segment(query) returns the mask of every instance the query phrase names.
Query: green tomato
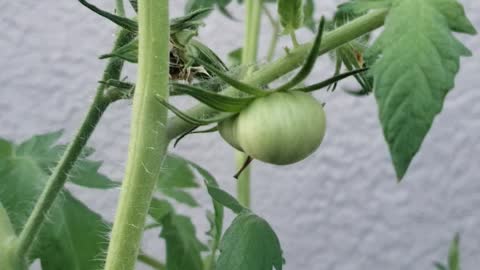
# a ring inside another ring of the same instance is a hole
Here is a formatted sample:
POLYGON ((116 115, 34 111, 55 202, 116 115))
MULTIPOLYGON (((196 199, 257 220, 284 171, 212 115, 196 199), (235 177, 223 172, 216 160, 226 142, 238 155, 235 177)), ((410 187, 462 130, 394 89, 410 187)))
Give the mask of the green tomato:
POLYGON ((225 140, 235 148, 243 151, 255 159, 273 164, 284 165, 295 163, 307 157, 317 149, 321 143, 325 134, 326 124, 325 113, 321 104, 309 94, 301 92, 277 92, 255 100, 235 117, 224 121, 219 126, 220 133, 225 140))
POLYGON ((219 123, 218 128, 219 128, 219 132, 224 139, 233 147, 238 150, 243 152, 243 150, 238 141, 237 136, 237 122, 238 116, 234 116, 234 117, 229 118, 219 123))

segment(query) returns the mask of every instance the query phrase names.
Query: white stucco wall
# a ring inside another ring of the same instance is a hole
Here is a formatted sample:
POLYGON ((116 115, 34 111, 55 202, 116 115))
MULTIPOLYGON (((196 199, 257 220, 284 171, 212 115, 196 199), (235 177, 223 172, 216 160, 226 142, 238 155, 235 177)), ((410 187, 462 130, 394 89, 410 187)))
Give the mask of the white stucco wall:
MULTIPOLYGON (((474 53, 474 57, 462 59, 462 67, 456 81, 456 89, 447 97, 443 112, 436 120, 419 153, 402 183, 397 185, 387 148, 378 122, 376 105, 372 97, 355 98, 341 92, 317 95, 327 103, 328 131, 322 147, 304 162, 286 167, 278 167, 255 162, 253 168, 253 209, 268 220, 279 235, 287 263, 285 269, 324 269, 347 270, 374 269, 383 270, 432 269, 432 261, 446 258, 447 247, 454 233, 462 232, 462 248, 463 270, 475 270, 480 264, 480 79, 480 41, 478 37, 460 36, 474 53)), ((82 119, 94 92, 104 62, 95 57, 108 51, 114 36, 114 26, 80 6, 75 0, 67 1, 5 1, 0 2, 0 23, 2 31, 0 38, 0 136, 19 140, 38 133, 61 129, 67 130, 63 141, 69 140, 82 119)), ((118 102, 108 111, 89 143, 97 149, 96 158, 105 160, 104 172, 117 179, 121 179, 125 163, 129 129, 129 102, 118 102)), ((189 136, 175 151, 209 169, 226 189, 233 192, 235 184, 231 148, 216 135, 189 136)), ((241 45, 243 23, 228 20, 216 13, 207 20, 207 26, 201 29, 201 39, 223 55, 241 45)), ((111 220, 114 214, 118 191, 88 191, 75 187, 70 187, 87 204, 111 220)), ((480 30, 480 1, 463 0, 465 7, 476 28, 480 30)), ((331 74, 329 59, 322 57, 309 81, 317 81, 331 74)), ((199 227, 198 235, 203 238, 207 227, 203 209, 190 210, 180 206, 179 210, 191 213, 199 227)), ((154 236, 145 240, 145 249, 152 254, 160 254, 163 247, 154 236)), ((340 1, 318 0, 319 11, 329 14, 340 1)), ((181 15, 185 0, 173 0, 172 15, 181 15)), ((265 47, 271 37, 265 20, 260 44, 265 47)), ((204 190, 197 190, 196 194, 204 205, 209 206, 204 190)), ((234 14, 241 20, 243 8, 232 8, 234 14)), ((110 7, 112 1, 94 1, 99 5, 110 7)), ((311 34, 301 30, 300 39, 307 40, 311 34)), ((129 74, 133 74, 134 68, 128 67, 129 74)))

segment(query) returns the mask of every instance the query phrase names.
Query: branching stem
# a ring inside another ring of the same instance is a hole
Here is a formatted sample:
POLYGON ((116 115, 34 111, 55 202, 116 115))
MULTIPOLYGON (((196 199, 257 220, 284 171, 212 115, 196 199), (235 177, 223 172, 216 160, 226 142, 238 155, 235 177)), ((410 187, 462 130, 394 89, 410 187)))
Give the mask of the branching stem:
MULTIPOLYGON (((386 9, 373 11, 354 20, 332 31, 325 34, 322 40, 322 44, 319 51, 319 55, 322 55, 329 51, 372 31, 382 26, 388 11, 386 9)), ((253 85, 265 85, 292 71, 297 68, 303 63, 311 48, 312 43, 310 42, 293 49, 290 53, 270 63, 261 66, 257 71, 246 78, 243 82, 253 85)), ((171 139, 181 135, 193 126, 177 117, 171 117, 168 122, 168 137, 171 139)), ((204 115, 209 115, 215 111, 202 103, 186 111, 190 116, 197 117, 204 115)), ((234 93, 236 90, 230 87, 222 92, 227 95, 234 93)))

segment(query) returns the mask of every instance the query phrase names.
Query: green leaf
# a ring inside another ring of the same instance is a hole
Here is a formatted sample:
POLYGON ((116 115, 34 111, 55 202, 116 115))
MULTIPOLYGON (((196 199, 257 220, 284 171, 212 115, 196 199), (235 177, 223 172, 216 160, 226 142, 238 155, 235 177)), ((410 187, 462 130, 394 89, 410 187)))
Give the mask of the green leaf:
POLYGON ((6 140, 0 138, 0 158, 2 158, 7 157, 11 155, 13 150, 11 143, 6 140))
POLYGON ((213 199, 217 202, 226 207, 230 209, 235 213, 238 214, 242 212, 248 210, 242 206, 234 197, 225 191, 221 189, 217 186, 212 186, 207 183, 207 186, 208 192, 213 199))
POLYGON ((191 166, 187 161, 179 156, 172 154, 168 154, 166 157, 162 166, 162 172, 157 183, 157 188, 196 188, 200 186, 195 180, 195 176, 191 166))
POLYGON ((231 0, 188 0, 185 7, 185 13, 191 12, 199 9, 206 8, 213 8, 214 6, 218 6, 220 12, 227 17, 231 19, 233 18, 229 11, 225 8, 233 1, 231 0))
POLYGON ((138 38, 134 38, 133 40, 109 53, 110 54, 105 54, 99 57, 99 59, 103 59, 113 57, 117 57, 132 63, 137 63, 138 61, 138 38))
POLYGON ((473 35, 477 33, 476 29, 470 21, 466 16, 464 9, 460 2, 453 0, 429 0, 432 1, 432 5, 435 5, 438 11, 442 13, 442 14, 447 20, 447 22, 451 30, 457 32, 469 34, 473 35))
POLYGON ((448 261, 449 270, 460 270, 460 252, 459 247, 460 237, 458 233, 457 233, 452 241, 451 245, 449 250, 448 261))
MULTIPOLYGON (((224 209, 221 204, 212 198, 213 208, 214 211, 213 214, 207 212, 207 217, 210 224, 210 228, 207 234, 212 238, 210 242, 210 256, 213 262, 216 257, 216 253, 219 245, 223 230, 224 209)), ((198 173, 203 177, 204 181, 207 185, 207 190, 209 186, 211 187, 217 187, 219 186, 216 180, 208 171, 194 163, 190 163, 191 166, 195 168, 198 173)), ((204 270, 209 270, 208 268, 204 270)))
MULTIPOLYGON (((175 37, 183 36, 183 34, 189 35, 189 39, 197 35, 197 30, 199 26, 203 25, 203 20, 210 10, 208 9, 200 9, 181 17, 173 18, 170 22, 170 33, 172 38, 176 40, 178 39, 175 37)), ((116 49, 112 52, 102 55, 98 58, 103 59, 113 57, 117 57, 132 63, 138 63, 138 38, 134 38, 128 43, 116 49)), ((213 58, 217 57, 216 61, 222 62, 211 50, 199 42, 197 41, 196 45, 201 48, 196 49, 202 52, 202 57, 208 57, 213 58)), ((124 19, 126 18, 120 17, 124 19)), ((133 21, 135 24, 137 23, 133 21)))
POLYGON ((448 270, 448 268, 444 265, 442 263, 436 262, 435 261, 434 265, 437 269, 438 270, 448 270))
MULTIPOLYGON (((10 154, 2 157, 10 162, 20 161, 23 159, 29 160, 37 166, 42 169, 45 174, 49 175, 54 168, 66 149, 66 145, 55 144, 62 135, 62 131, 49 133, 40 135, 36 135, 29 139, 23 142, 17 146, 4 140, 6 147, 9 143, 10 154)), ((68 181, 78 185, 90 188, 99 188, 104 189, 109 188, 118 187, 119 183, 111 180, 106 176, 98 172, 102 162, 87 159, 94 152, 93 148, 85 148, 81 156, 77 161, 69 174, 68 181)))
POLYGON ((243 48, 238 48, 228 53, 227 57, 229 66, 232 67, 241 65, 242 54, 243 52, 243 48))
POLYGON ((381 57, 373 66, 372 71, 375 81, 375 94, 379 109, 380 118, 386 140, 389 146, 397 176, 400 181, 414 156, 419 149, 435 117, 441 110, 445 96, 454 86, 454 79, 459 67, 459 57, 471 55, 469 50, 453 36, 452 31, 467 32, 472 32, 471 25, 465 16, 461 19, 450 15, 454 13, 445 9, 450 8, 457 10, 456 15, 464 13, 458 11, 460 7, 456 0, 395 0, 385 22, 385 30, 369 51, 370 54, 381 51, 381 57))
POLYGON ((165 200, 160 200, 154 197, 151 202, 149 210, 149 215, 157 222, 161 224, 163 221, 163 219, 167 217, 167 215, 174 213, 174 209, 173 208, 169 202, 165 200))
POLYGON ((286 33, 291 33, 302 26, 304 17, 303 10, 302 0, 278 0, 277 10, 280 17, 280 22, 284 29, 286 33))
POLYGON ((277 270, 281 270, 283 262, 281 246, 279 241, 275 233, 266 221, 252 213, 247 213, 241 214, 235 218, 231 225, 226 231, 221 243, 220 248, 221 252, 217 262, 216 270, 270 270, 274 268, 277 270))
POLYGON ((177 189, 160 189, 161 192, 165 195, 177 201, 177 202, 185 204, 191 207, 195 207, 199 206, 198 202, 194 199, 192 195, 191 195, 185 191, 177 189))
POLYGON ((370 10, 377 9, 385 8, 389 8, 392 2, 397 0, 353 0, 350 2, 339 5, 339 11, 351 13, 355 14, 359 14, 364 13, 370 10))
POLYGON ((80 3, 95 13, 113 22, 119 26, 123 28, 132 32, 137 32, 138 30, 138 25, 136 21, 120 16, 107 12, 84 0, 79 0, 80 3))
POLYGON ((314 18, 315 4, 314 0, 305 0, 304 7, 303 6, 304 20, 304 25, 313 32, 317 31, 316 30, 316 24, 314 18))
POLYGON ((203 262, 201 256, 201 252, 207 250, 207 247, 200 242, 196 237, 195 232, 195 228, 188 217, 179 215, 171 215, 171 214, 162 220, 162 226, 161 237, 166 240, 166 267, 170 270, 183 270, 187 269, 192 270, 203 270, 203 262))
MULTIPOLYGON (((43 270, 72 269, 83 270, 98 269, 103 265, 99 258, 107 246, 105 235, 109 230, 108 226, 99 215, 90 210, 66 191, 63 191, 61 196, 57 198, 49 214, 49 218, 43 227, 32 250, 29 260, 40 259, 43 270)), ((20 156, 12 156, 0 159, 0 172, 1 178, 0 201, 5 207, 12 222, 15 231, 19 233, 31 211, 34 203, 44 187, 49 175, 38 159, 33 156, 27 156, 25 152, 20 156)), ((50 134, 45 136, 37 136, 18 146, 14 146, 15 150, 21 147, 25 151, 29 148, 31 153, 39 153, 39 149, 49 149, 48 145, 52 143, 52 139, 59 136, 50 134)), ((47 151, 45 156, 50 155, 47 151)))
POLYGON ((197 30, 199 26, 203 25, 203 21, 210 13, 212 9, 208 8, 202 8, 194 11, 190 12, 184 16, 173 18, 170 23, 170 28, 171 34, 174 34, 181 31, 186 30, 197 30))
POLYGON ((197 10, 199 9, 208 8, 213 8, 215 5, 216 0, 188 0, 185 6, 185 12, 186 14, 197 10))
POLYGON ((193 207, 199 206, 194 198, 190 194, 183 190, 187 188, 196 188, 200 185, 196 182, 194 173, 192 168, 187 161, 180 157, 172 154, 168 154, 165 159, 162 168, 162 173, 161 173, 157 183, 157 190, 180 203, 193 207))
POLYGON ((93 161, 82 159, 77 161, 74 167, 71 171, 68 180, 73 183, 77 185, 89 188, 107 189, 121 186, 119 182, 112 181, 111 179, 104 175, 99 173, 98 171, 101 166, 103 162, 99 161, 93 161))

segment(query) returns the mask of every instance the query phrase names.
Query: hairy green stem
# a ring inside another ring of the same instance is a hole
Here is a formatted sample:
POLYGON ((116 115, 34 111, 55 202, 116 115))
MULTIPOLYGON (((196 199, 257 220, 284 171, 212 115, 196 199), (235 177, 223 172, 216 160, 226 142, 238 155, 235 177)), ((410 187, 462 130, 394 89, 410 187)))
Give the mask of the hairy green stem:
MULTIPOLYGON (((387 12, 386 10, 376 10, 358 18, 330 32, 326 33, 322 39, 322 44, 319 51, 319 56, 335 48, 355 39, 380 27, 383 25, 387 12)), ((307 56, 312 45, 312 42, 302 45, 292 50, 286 55, 271 63, 266 64, 259 68, 257 71, 246 78, 244 82, 254 85, 262 85, 267 84, 299 67, 304 61, 307 56)), ((169 139, 175 138, 192 128, 192 125, 177 117, 171 117, 168 123, 168 135, 169 139)), ((192 117, 200 117, 206 115, 210 115, 217 111, 203 104, 199 104, 185 112, 192 117)), ((222 92, 228 95, 237 91, 231 87, 222 92)))
POLYGON ((32 244, 44 221, 51 206, 62 189, 68 176, 69 171, 73 168, 74 164, 86 143, 107 107, 108 103, 103 98, 103 92, 98 92, 84 121, 77 133, 74 139, 65 152, 58 165, 55 169, 47 183, 23 229, 18 239, 18 244, 17 253, 20 257, 26 255, 32 244))
MULTIPOLYGON (((244 44, 242 54, 242 65, 250 67, 245 75, 249 76, 254 70, 257 59, 260 28, 263 0, 246 0, 245 31, 244 44)), ((238 177, 237 186, 237 197, 240 203, 246 207, 250 207, 250 167, 246 167, 238 177)), ((237 170, 241 169, 247 157, 243 152, 235 150, 235 161, 237 170)))
POLYGON ((105 265, 105 270, 133 270, 137 259, 146 218, 157 179, 159 175, 162 162, 165 156, 168 143, 166 131, 167 110, 157 101, 156 95, 166 100, 168 96, 169 46, 169 0, 139 0, 138 5, 139 39, 139 58, 137 83, 133 99, 133 110, 131 124, 131 131, 125 177, 122 186, 113 227, 105 265))
POLYGON ((140 253, 138 256, 138 261, 139 261, 149 266, 154 269, 159 270, 165 270, 166 268, 164 264, 154 258, 143 253, 140 253))
MULTIPOLYGON (((16 245, 16 254, 20 257, 25 257, 32 245, 45 219, 50 208, 64 185, 70 171, 81 153, 89 138, 93 132, 101 117, 109 105, 114 100, 106 99, 104 96, 105 85, 100 84, 97 89, 96 95, 82 124, 76 134, 72 142, 71 142, 48 180, 44 189, 37 201, 25 225, 18 238, 16 245)), ((103 73, 102 80, 115 79, 119 79, 123 65, 123 61, 119 59, 111 59, 108 63, 103 73)), ((132 39, 131 34, 126 31, 120 31, 115 42, 114 49, 120 47, 132 39)))

